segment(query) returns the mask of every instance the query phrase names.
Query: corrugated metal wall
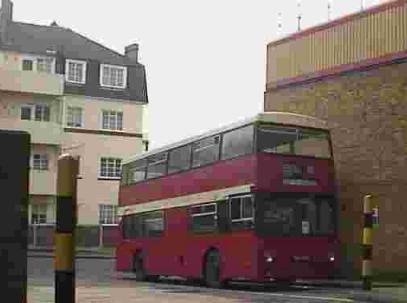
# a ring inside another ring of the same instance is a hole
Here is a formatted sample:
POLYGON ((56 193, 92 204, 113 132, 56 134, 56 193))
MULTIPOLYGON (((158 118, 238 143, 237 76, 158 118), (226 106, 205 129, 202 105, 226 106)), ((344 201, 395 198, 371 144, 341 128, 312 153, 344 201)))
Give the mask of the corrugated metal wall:
POLYGON ((298 76, 316 72, 347 64, 357 63, 361 61, 407 50, 407 1, 397 1, 396 5, 390 5, 384 10, 374 10, 357 15, 345 22, 330 26, 293 39, 288 39, 280 43, 272 43, 268 45, 267 56, 267 85, 298 76))

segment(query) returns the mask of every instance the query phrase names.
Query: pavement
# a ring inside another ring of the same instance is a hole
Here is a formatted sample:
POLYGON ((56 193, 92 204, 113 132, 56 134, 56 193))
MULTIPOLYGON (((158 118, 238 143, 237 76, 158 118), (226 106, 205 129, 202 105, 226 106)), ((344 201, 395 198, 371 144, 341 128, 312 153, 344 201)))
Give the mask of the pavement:
MULTIPOLYGON (((120 302, 166 302, 179 303, 194 302, 235 303, 242 302, 246 303, 293 302, 297 303, 336 302, 350 303, 355 302, 363 302, 394 303, 407 302, 403 297, 398 298, 381 293, 375 289, 371 293, 361 292, 363 291, 350 293, 346 292, 312 291, 290 290, 262 291, 238 289, 216 289, 214 290, 202 287, 179 285, 175 285, 168 283, 142 283, 134 281, 125 281, 113 281, 107 284, 78 283, 76 289, 77 303, 94 302, 107 302, 111 303, 120 302)), ((28 290, 28 303, 44 303, 53 302, 54 296, 54 287, 47 285, 37 286, 29 285, 28 290)))
MULTIPOLYGON (((183 285, 181 289, 175 292, 167 293, 163 289, 162 283, 158 283, 159 287, 155 289, 151 286, 146 287, 142 284, 134 290, 134 283, 138 283, 131 278, 131 274, 118 273, 114 271, 114 256, 112 252, 78 249, 76 254, 77 264, 77 274, 78 282, 77 286, 78 302, 115 302, 113 298, 122 298, 117 302, 149 302, 150 298, 152 303, 154 297, 160 302, 167 302, 169 294, 178 298, 174 302, 184 302, 181 294, 194 292, 200 296, 192 297, 185 296, 185 302, 192 299, 204 302, 240 302, 350 302, 407 303, 407 284, 395 283, 374 283, 372 291, 363 291, 361 281, 331 280, 299 281, 293 290, 271 290, 266 287, 260 287, 253 291, 247 291, 247 286, 235 287, 225 290, 228 299, 215 297, 205 288, 193 286, 193 291, 188 289, 189 286, 183 285), (238 299, 240 293, 251 298, 247 301, 238 299), (307 289, 307 291, 301 291, 301 287, 307 289), (144 297, 145 301, 139 300, 144 297)), ((28 249, 29 261, 29 285, 28 290, 31 300, 28 302, 53 302, 53 289, 50 284, 53 280, 53 270, 52 259, 55 252, 51 249, 28 249)))
POLYGON ((371 291, 366 291, 362 290, 362 281, 336 280, 315 280, 313 281, 309 281, 299 282, 307 285, 328 288, 338 288, 346 290, 349 294, 349 298, 351 298, 358 301, 375 302, 381 303, 388 302, 392 303, 407 302, 407 284, 402 283, 382 282, 374 282, 373 286, 371 291))
MULTIPOLYGON (((113 250, 107 251, 103 251, 96 249, 77 249, 76 251, 75 258, 80 259, 114 259, 115 257, 114 252, 113 250)), ((27 256, 30 257, 46 258, 50 258, 54 257, 55 253, 55 251, 51 248, 32 248, 32 247, 27 249, 27 256)))
POLYGON ((359 301, 367 302, 388 303, 403 303, 407 302, 407 285, 402 287, 396 287, 390 290, 383 289, 379 288, 374 289, 370 292, 364 291, 352 291, 350 294, 350 298, 359 301))

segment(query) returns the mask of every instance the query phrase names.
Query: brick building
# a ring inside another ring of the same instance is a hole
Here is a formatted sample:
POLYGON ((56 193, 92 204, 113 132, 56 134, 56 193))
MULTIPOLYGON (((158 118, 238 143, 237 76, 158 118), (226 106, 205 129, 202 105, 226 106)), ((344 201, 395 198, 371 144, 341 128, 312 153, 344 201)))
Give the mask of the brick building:
POLYGON ((388 2, 365 11, 347 16, 342 18, 292 35, 267 45, 267 74, 264 109, 268 111, 274 110, 295 112, 312 115, 327 120, 332 131, 334 154, 336 165, 340 203, 340 235, 343 242, 344 273, 350 273, 360 267, 360 252, 362 217, 362 196, 367 193, 373 193, 375 204, 379 207, 380 223, 374 234, 374 243, 373 262, 376 272, 401 272, 407 274, 407 174, 407 1, 388 2))

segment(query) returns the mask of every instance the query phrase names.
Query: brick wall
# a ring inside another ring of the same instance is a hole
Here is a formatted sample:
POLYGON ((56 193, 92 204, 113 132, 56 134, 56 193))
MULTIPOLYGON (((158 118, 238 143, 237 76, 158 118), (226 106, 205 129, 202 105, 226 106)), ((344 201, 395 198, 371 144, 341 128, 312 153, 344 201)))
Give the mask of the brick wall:
POLYGON ((347 262, 353 263, 354 268, 359 266, 359 244, 361 240, 362 212, 362 198, 365 193, 373 193, 380 212, 380 224, 374 235, 374 268, 384 270, 394 270, 407 269, 407 206, 407 61, 339 75, 312 82, 271 89, 265 93, 265 111, 287 111, 317 116, 328 121, 332 134, 341 209, 340 235, 345 245, 347 262))

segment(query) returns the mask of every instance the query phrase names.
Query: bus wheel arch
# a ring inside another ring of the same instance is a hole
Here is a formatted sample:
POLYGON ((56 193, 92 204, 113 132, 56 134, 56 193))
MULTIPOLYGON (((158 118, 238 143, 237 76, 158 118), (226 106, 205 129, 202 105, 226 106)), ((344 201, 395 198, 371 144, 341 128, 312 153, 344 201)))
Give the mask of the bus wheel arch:
POLYGON ((220 288, 225 286, 225 281, 221 280, 222 274, 221 258, 221 254, 219 250, 215 247, 209 247, 205 253, 202 262, 202 275, 204 282, 208 287, 215 288, 220 288))

